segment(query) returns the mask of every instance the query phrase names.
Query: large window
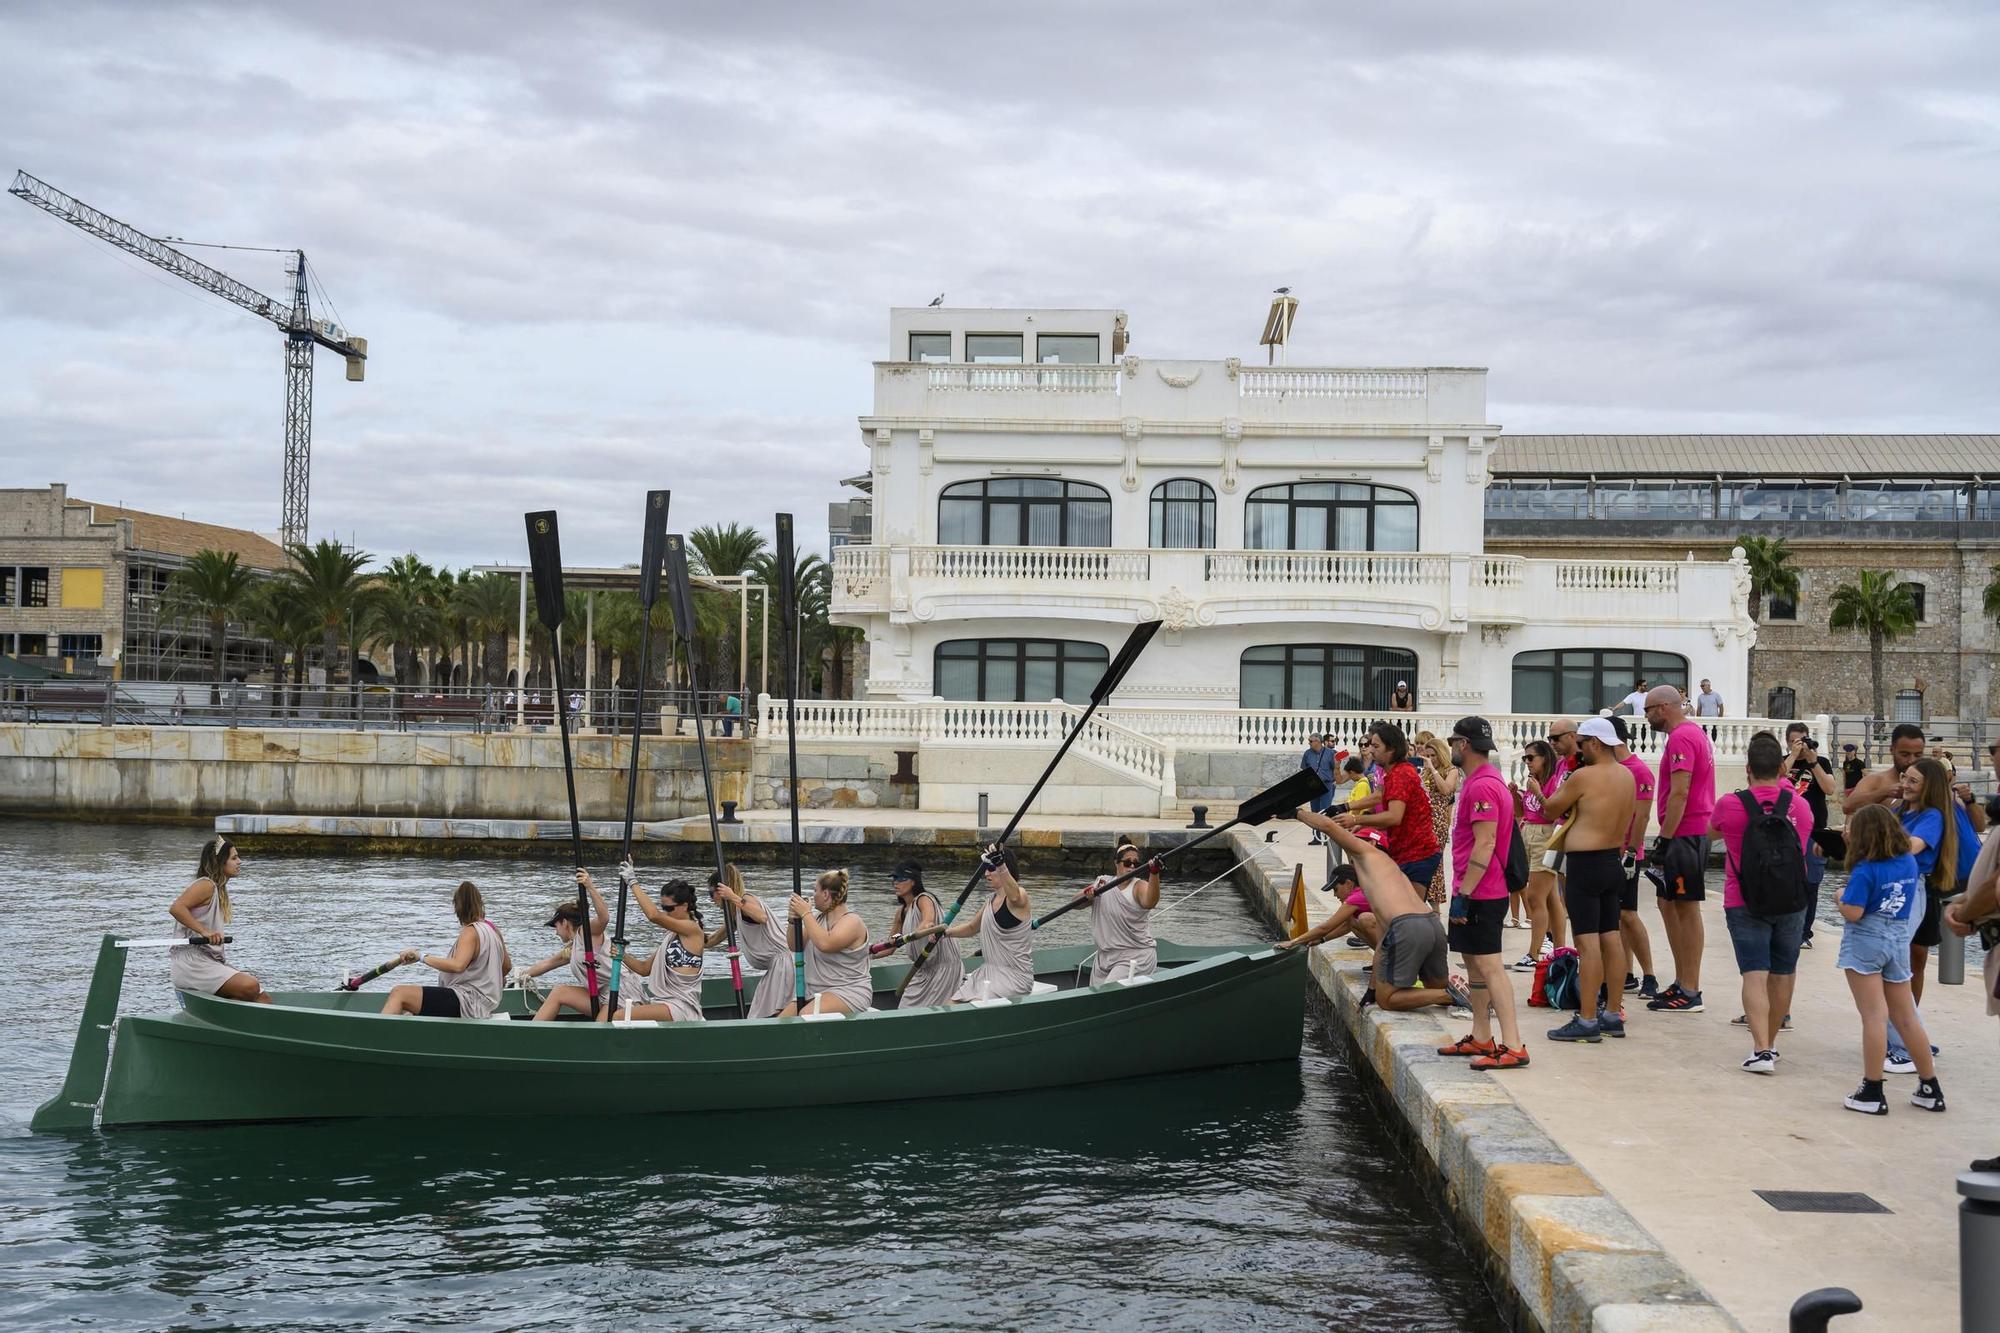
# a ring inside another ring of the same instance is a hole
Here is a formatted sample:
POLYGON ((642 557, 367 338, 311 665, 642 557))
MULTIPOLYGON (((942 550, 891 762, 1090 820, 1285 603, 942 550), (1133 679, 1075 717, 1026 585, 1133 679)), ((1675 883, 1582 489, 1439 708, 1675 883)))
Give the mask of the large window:
POLYGON ((1485 512, 1488 518, 1509 519, 1575 518, 1588 516, 1590 512, 1590 486, 1584 479, 1516 479, 1492 482, 1486 493, 1485 512))
POLYGON ((1920 624, 1926 622, 1926 586, 1920 583, 1907 581, 1900 585, 1909 595, 1914 614, 1915 621, 1920 624))
POLYGON ((59 646, 58 655, 64 657, 99 657, 102 652, 102 636, 98 634, 61 634, 59 638, 59 646))
POLYGON ((1099 340, 1096 334, 1040 334, 1037 338, 1037 363, 1097 364, 1099 360, 1099 340))
POLYGON ((951 347, 952 335, 948 332, 912 332, 909 336, 909 361, 914 362, 949 362, 951 358, 951 347))
POLYGON ((1418 543, 1417 503, 1412 493, 1361 483, 1329 482, 1270 486, 1253 491, 1246 502, 1246 545, 1252 549, 1317 551, 1415 551, 1418 543))
POLYGON ((1521 713, 1590 715, 1615 706, 1634 690, 1637 679, 1644 678, 1650 687, 1668 683, 1685 691, 1689 683, 1687 659, 1675 654, 1614 649, 1580 648, 1521 653, 1514 656, 1512 676, 1512 711, 1521 713))
POLYGON ((1110 545, 1111 519, 1109 493, 1095 485, 1048 478, 1007 478, 950 485, 940 493, 939 542, 945 545, 1048 546, 1104 547, 1110 545))
POLYGON ((1293 644, 1256 646, 1243 652, 1240 665, 1239 707, 1247 708, 1325 711, 1386 708, 1397 681, 1416 682, 1417 657, 1408 650, 1329 644, 1293 644))
POLYGON ((1076 641, 1029 639, 947 640, 936 649, 934 689, 943 698, 963 700, 1044 702, 1057 698, 1070 702, 1086 702, 1109 664, 1108 650, 1101 644, 1076 641))
POLYGON ((20 607, 47 607, 49 603, 49 569, 45 567, 21 567, 20 572, 20 607))
POLYGON ((965 337, 965 356, 969 363, 1021 363, 1024 359, 1024 336, 1019 333, 997 334, 983 334, 967 333, 965 337))
POLYGON ((1157 484, 1151 494, 1150 546, 1156 549, 1213 549, 1215 545, 1216 501, 1212 488, 1196 479, 1174 479, 1157 484))

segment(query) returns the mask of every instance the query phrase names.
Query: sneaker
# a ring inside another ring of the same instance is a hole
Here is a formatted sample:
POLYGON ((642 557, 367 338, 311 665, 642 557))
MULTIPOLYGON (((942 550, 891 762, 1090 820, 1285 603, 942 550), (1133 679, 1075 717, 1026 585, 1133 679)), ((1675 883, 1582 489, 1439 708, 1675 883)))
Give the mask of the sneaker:
POLYGON ((1916 1073, 1916 1067, 1912 1058, 1906 1054, 1900 1057, 1892 1056, 1885 1060, 1884 1068, 1886 1073, 1897 1075, 1907 1075, 1916 1073))
POLYGON ((1351 936, 1345 941, 1348 948, 1365 949, 1370 947, 1367 942, 1357 937, 1351 936))
POLYGON ((1648 1003, 1647 1008, 1652 1011, 1662 1012, 1701 1013, 1704 1009, 1701 992, 1681 991, 1676 983, 1674 987, 1648 1003))
MULTIPOLYGON (((1740 1014, 1730 1021, 1733 1026, 1747 1026, 1747 1015, 1740 1014)), ((1786 1015, 1780 1026, 1780 1031, 1788 1031, 1792 1029, 1791 1015, 1786 1015)))
POLYGON ((1910 1097, 1912 1105, 1933 1112, 1945 1112, 1946 1106, 1938 1080, 1934 1078, 1919 1081, 1917 1089, 1910 1097))
POLYGON ((1767 1051, 1756 1051, 1739 1066, 1746 1072, 1768 1075, 1775 1073, 1777 1057, 1775 1052, 1767 1051))
POLYGON ((1626 1030, 1623 1011, 1621 1010, 1614 1014, 1610 1012, 1601 1012, 1597 1022, 1599 1029, 1603 1036, 1620 1039, 1626 1038, 1626 1030))
POLYGON ((1809 950, 1814 947, 1812 939, 1809 937, 1801 939, 1801 948, 1809 950))
POLYGON ((1553 953, 1556 946, 1551 937, 1545 936, 1544 941, 1536 957, 1536 961, 1549 958, 1553 953))
POLYGON ((1986 1159, 1975 1159, 1970 1165, 1971 1171, 1979 1173, 2000 1173, 2000 1156, 1986 1159))
POLYGON ((1526 954, 1521 958, 1511 965, 1514 971, 1534 972, 1539 960, 1532 954, 1526 954))
POLYGON ((1477 1070, 1494 1070, 1524 1067, 1530 1064, 1530 1058, 1527 1048, 1509 1048, 1502 1045, 1493 1054, 1476 1056, 1470 1061, 1470 1067, 1477 1070))
POLYGON ((1465 981, 1461 978, 1455 977, 1448 979, 1445 988, 1452 1004, 1457 1007, 1471 1010, 1472 1003, 1465 981))
POLYGON ((1849 1110, 1872 1115, 1887 1115, 1889 1109, 1880 1081, 1864 1081, 1856 1091, 1845 1098, 1843 1105, 1849 1110))
POLYGON ((1627 994, 1639 990, 1641 982, 1638 975, 1627 973, 1624 981, 1623 989, 1627 994))
POLYGON ((1656 978, 1650 974, 1642 976, 1638 990, 1639 996, 1646 1001, 1657 997, 1659 990, 1656 978))
POLYGON ((1599 1021, 1593 1020, 1587 1022, 1580 1017, 1575 1017, 1560 1027, 1547 1031, 1548 1038, 1555 1041, 1599 1043, 1601 1035, 1601 1026, 1599 1021))
POLYGON ((1448 1045, 1435 1048, 1440 1056, 1465 1057, 1473 1057, 1496 1054, 1498 1050, 1497 1041, 1490 1039, 1483 1043, 1476 1040, 1470 1033, 1466 1036, 1448 1045))

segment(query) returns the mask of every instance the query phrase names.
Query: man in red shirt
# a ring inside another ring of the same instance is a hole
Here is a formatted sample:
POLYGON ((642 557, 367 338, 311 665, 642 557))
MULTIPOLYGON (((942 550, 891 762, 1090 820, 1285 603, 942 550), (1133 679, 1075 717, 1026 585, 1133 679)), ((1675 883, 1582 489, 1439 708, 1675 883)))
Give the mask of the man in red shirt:
POLYGON ((1335 821, 1350 831, 1374 827, 1385 831, 1387 854, 1419 890, 1427 892, 1441 860, 1441 851, 1432 827, 1432 807, 1424 785, 1409 757, 1408 741, 1400 727, 1384 720, 1373 723, 1363 745, 1368 758, 1381 767, 1384 778, 1367 800, 1368 810, 1359 810, 1356 803, 1335 821))

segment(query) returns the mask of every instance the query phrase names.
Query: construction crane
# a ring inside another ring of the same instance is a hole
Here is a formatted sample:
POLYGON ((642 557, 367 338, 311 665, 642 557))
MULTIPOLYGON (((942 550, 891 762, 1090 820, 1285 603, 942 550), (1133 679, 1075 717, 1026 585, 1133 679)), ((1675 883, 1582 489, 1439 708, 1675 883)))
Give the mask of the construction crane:
POLYGON ((286 399, 285 440, 280 536, 286 548, 307 541, 314 345, 325 347, 345 358, 348 381, 364 379, 367 341, 350 335, 336 323, 312 318, 306 259, 303 250, 291 251, 293 290, 289 306, 86 204, 18 169, 9 193, 86 232, 274 323, 285 335, 286 399))

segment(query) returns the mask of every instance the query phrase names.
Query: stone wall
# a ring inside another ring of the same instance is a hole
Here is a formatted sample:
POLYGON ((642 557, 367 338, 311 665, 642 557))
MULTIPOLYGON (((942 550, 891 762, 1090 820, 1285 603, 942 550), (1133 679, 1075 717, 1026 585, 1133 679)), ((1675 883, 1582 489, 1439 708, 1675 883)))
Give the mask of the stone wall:
MULTIPOLYGON (((110 727, 46 724, 0 724, 0 812, 160 817, 272 813, 506 819, 566 818, 567 806, 559 736, 536 734, 423 733, 195 727, 110 727)), ((636 813, 644 821, 706 814, 702 774, 692 738, 645 741, 636 813)), ((621 737, 579 737, 573 741, 579 811, 585 819, 623 819, 630 743, 621 737)), ((720 800, 743 800, 750 759, 748 740, 715 738, 708 745, 720 800)))
MULTIPOLYGON (((817 741, 800 744, 798 758, 798 790, 801 808, 917 808, 918 788, 915 784, 899 785, 890 781, 897 770, 896 747, 861 743, 847 744, 817 741)), ((768 743, 758 742, 751 772, 751 795, 755 808, 787 808, 788 755, 781 738, 768 743)))

